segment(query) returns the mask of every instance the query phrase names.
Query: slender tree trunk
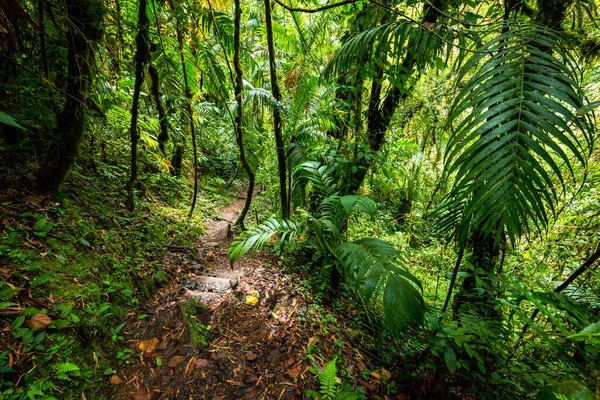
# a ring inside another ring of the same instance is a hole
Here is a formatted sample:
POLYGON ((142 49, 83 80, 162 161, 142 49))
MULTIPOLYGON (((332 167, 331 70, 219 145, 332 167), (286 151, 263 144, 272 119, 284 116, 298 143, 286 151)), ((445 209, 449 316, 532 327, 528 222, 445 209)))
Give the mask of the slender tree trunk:
MULTIPOLYGON (((282 123, 280 111, 279 107, 274 107, 273 112, 274 128, 274 132, 277 150, 278 169, 280 185, 281 209, 282 218, 288 218, 290 214, 288 206, 286 184, 286 159, 282 131, 282 123)), ((280 90, 278 85, 276 69, 272 22, 271 9, 271 5, 270 0, 264 0, 266 29, 268 48, 271 84, 273 96, 279 104, 281 97, 280 90)))
POLYGON ((150 58, 148 46, 148 35, 149 21, 147 13, 147 0, 139 0, 138 21, 138 32, 136 36, 136 52, 135 59, 136 65, 134 91, 132 105, 130 130, 131 148, 131 157, 130 176, 127 185, 128 201, 130 210, 135 209, 135 202, 133 190, 137 177, 138 168, 137 163, 137 148, 139 137, 137 122, 138 120, 140 91, 144 78, 144 69, 150 58))
POLYGON ((122 23, 121 14, 122 16, 121 5, 120 0, 115 0, 116 15, 117 21, 117 53, 116 71, 115 71, 117 78, 117 82, 120 78, 121 72, 120 66, 122 59, 122 48, 124 44, 122 23))
POLYGON ((38 0, 38 21, 40 29, 39 35, 40 45, 40 51, 41 55, 42 67, 46 80, 49 80, 49 70, 47 58, 45 39, 44 13, 44 0, 38 0))
POLYGON ((234 225, 239 226, 244 230, 244 221, 250 206, 252 199, 255 180, 255 176, 246 158, 245 149, 243 138, 243 104, 242 100, 243 78, 243 74, 240 63, 240 52, 241 36, 240 32, 241 22, 241 7, 240 0, 235 0, 234 31, 234 55, 233 59, 235 74, 235 96, 237 104, 237 112, 234 120, 234 124, 236 139, 240 152, 240 160, 242 165, 248 176, 249 180, 246 199, 244 206, 239 215, 234 225))
POLYGON ((191 217, 193 214, 197 200, 198 188, 198 176, 197 178, 198 168, 197 161, 198 161, 196 137, 192 101, 192 94, 190 88, 185 61, 184 50, 183 33, 180 26, 179 21, 176 28, 179 47, 181 65, 182 67, 184 82, 184 86, 186 102, 186 110, 188 115, 193 151, 193 167, 194 189, 191 208, 188 216, 191 217))
POLYGON ((165 154, 166 156, 165 145, 168 140, 169 136, 168 131, 169 127, 165 108, 161 100, 160 87, 159 75, 157 70, 150 61, 149 67, 149 71, 152 83, 152 92, 155 102, 159 118, 160 132, 157 139, 158 141, 159 147, 164 156, 165 154))
MULTIPOLYGON (((385 143, 385 138, 398 104, 408 96, 408 90, 401 90, 394 85, 384 99, 381 99, 382 85, 379 81, 382 75, 380 71, 373 80, 369 104, 367 122, 368 142, 368 146, 371 153, 379 152, 385 143)), ((364 157, 354 161, 355 171, 350 175, 346 186, 343 191, 348 194, 356 193, 360 188, 371 165, 370 159, 364 157)), ((441 10, 443 6, 441 0, 436 0, 424 5, 423 16, 422 22, 435 24, 439 16, 438 10, 441 10)), ((414 68, 416 61, 409 53, 405 57, 403 63, 404 70, 410 72, 414 68)), ((385 23, 390 14, 388 13, 382 18, 385 23)), ((407 45, 410 47, 412 42, 407 45)))
POLYGON ((55 139, 49 149, 45 162, 37 173, 37 183, 42 190, 53 191, 58 190, 73 164, 85 129, 87 102, 89 92, 94 52, 90 41, 99 40, 102 36, 101 16, 94 10, 94 0, 66 0, 67 17, 73 22, 69 26, 67 41, 69 46, 68 61, 68 72, 65 104, 62 111, 57 115, 54 135, 55 139))

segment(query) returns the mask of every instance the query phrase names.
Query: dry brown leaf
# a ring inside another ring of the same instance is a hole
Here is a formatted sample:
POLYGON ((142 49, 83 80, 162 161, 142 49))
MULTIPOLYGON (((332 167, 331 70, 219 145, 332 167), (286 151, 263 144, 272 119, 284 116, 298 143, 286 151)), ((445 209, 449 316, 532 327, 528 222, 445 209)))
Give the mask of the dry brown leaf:
POLYGON ((357 364, 357 366, 360 372, 363 372, 365 370, 366 366, 364 362, 363 361, 359 361, 357 364))
POLYGON ((286 373, 289 377, 293 379, 297 378, 300 373, 302 369, 302 365, 300 364, 298 364, 298 365, 294 367, 287 370, 286 373))
POLYGON ((312 336, 314 337, 309 338, 308 342, 308 346, 312 346, 316 344, 317 340, 316 336, 312 336))
POLYGON ((370 374, 371 379, 375 382, 377 382, 381 381, 381 375, 374 371, 370 374))
POLYGON ((26 324, 30 329, 34 329, 36 328, 41 329, 45 329, 51 322, 52 324, 52 319, 45 314, 39 313, 38 313, 27 321, 26 320, 26 324))
POLYGON ((168 364, 169 367, 176 367, 184 361, 184 357, 180 355, 176 355, 178 356, 173 356, 170 360, 168 364))
POLYGON ((159 338, 155 338, 146 340, 140 342, 138 346, 139 350, 146 354, 152 353, 156 348, 159 342, 159 338))
POLYGON ((207 368, 210 364, 209 360, 205 359, 198 359, 196 363, 196 366, 200 368, 207 368))
POLYGON ((384 368, 382 366, 381 371, 381 376, 388 380, 391 378, 391 373, 384 368))
POLYGON ((246 359, 249 361, 252 361, 257 359, 258 357, 258 355, 251 351, 248 351, 246 355, 246 359))
POLYGON ((110 377, 110 382, 114 385, 118 385, 123 383, 122 379, 117 375, 115 374, 110 377))
POLYGON ((131 392, 129 393, 132 397, 135 400, 148 400, 150 399, 150 395, 148 391, 141 388, 135 392, 131 392))
POLYGON ((188 376, 192 375, 195 371, 196 367, 197 356, 193 356, 188 362, 188 363, 185 370, 185 375, 188 376))

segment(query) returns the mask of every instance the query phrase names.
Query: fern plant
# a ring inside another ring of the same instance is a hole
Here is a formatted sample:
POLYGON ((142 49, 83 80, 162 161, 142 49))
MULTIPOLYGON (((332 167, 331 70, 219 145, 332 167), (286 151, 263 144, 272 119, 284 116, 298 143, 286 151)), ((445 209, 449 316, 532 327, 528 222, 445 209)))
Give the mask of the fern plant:
POLYGON ((337 356, 334 359, 330 361, 322 371, 317 373, 317 378, 320 385, 320 389, 318 394, 315 392, 312 393, 314 397, 324 400, 356 400, 361 398, 360 394, 344 391, 340 386, 341 379, 337 375, 337 369, 336 365, 337 361, 337 356))

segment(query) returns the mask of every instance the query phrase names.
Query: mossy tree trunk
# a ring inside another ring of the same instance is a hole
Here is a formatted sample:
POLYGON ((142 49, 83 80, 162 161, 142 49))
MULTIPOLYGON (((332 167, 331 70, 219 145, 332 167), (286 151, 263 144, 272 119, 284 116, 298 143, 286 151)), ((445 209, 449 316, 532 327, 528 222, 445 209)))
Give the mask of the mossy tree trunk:
POLYGON ((103 33, 102 22, 102 6, 95 0, 66 0, 66 6, 67 16, 70 21, 67 38, 68 46, 68 75, 65 93, 66 97, 63 109, 56 117, 56 127, 54 131, 54 139, 49 148, 44 162, 37 173, 37 183, 41 190, 48 191, 55 191, 59 189, 75 160, 85 131, 87 104, 91 84, 94 55, 93 42, 101 39, 103 33))
POLYGON ((234 31, 234 56, 233 60, 235 73, 235 96, 237 104, 237 112, 234 120, 235 134, 240 153, 240 161, 249 178, 246 200, 244 206, 234 224, 244 229, 244 221, 251 204, 255 180, 255 176, 253 171, 250 166, 246 157, 243 135, 243 103, 242 99, 243 79, 243 74, 240 63, 240 53, 241 35, 240 31, 241 25, 241 7, 240 0, 235 0, 234 31))
MULTIPOLYGON (((274 134, 276 143, 276 151, 278 163, 278 169, 280 188, 281 212, 282 218, 288 218, 290 214, 289 205, 287 200, 286 179, 286 160, 282 129, 282 121, 279 107, 273 107, 274 134)), ((278 103, 282 100, 277 78, 273 32, 270 0, 264 0, 266 29, 268 49, 271 84, 272 92, 273 96, 278 103)))
POLYGON ((137 163, 137 147, 139 140, 138 126, 137 125, 138 119, 140 91, 144 78, 144 69, 150 58, 148 43, 148 35, 149 21, 147 13, 147 0, 139 0, 138 19, 138 32, 136 36, 136 50, 135 61, 136 65, 134 91, 132 105, 130 130, 131 148, 131 157, 130 176, 127 184, 128 202, 129 208, 133 210, 135 207, 135 202, 133 190, 137 177, 138 168, 137 163))

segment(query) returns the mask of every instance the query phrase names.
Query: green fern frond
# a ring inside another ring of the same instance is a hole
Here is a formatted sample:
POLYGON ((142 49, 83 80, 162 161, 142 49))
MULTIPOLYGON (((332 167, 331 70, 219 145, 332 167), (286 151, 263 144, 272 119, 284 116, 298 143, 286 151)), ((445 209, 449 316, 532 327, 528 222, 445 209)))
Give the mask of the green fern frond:
POLYGON ((17 294, 17 290, 12 288, 6 284, 2 284, 4 285, 0 291, 0 302, 5 302, 9 300, 17 294))
MULTIPOLYGON (((414 68, 420 70, 439 59, 446 62, 453 50, 454 41, 458 40, 460 49, 467 45, 462 29, 441 24, 428 28, 407 19, 399 19, 399 20, 374 27, 358 34, 346 42, 335 54, 326 70, 326 74, 335 75, 344 73, 350 68, 360 66, 360 71, 364 77, 373 75, 375 65, 382 66, 377 60, 390 60, 384 64, 391 83, 403 88, 402 82, 396 79, 406 79, 411 71, 403 71, 402 62, 409 57, 414 63, 414 68)), ((462 60, 464 53, 460 52, 457 58, 457 63, 462 60)))
POLYGON ((320 385, 320 392, 323 397, 323 399, 334 400, 336 399, 337 389, 337 370, 336 366, 337 360, 337 356, 327 364, 323 371, 318 374, 318 378, 320 385))
POLYGON ((251 230, 247 230, 240 235, 236 237, 229 247, 228 252, 231 266, 233 266, 234 262, 244 256, 252 247, 256 250, 262 248, 269 239, 276 234, 280 234, 279 247, 281 252, 285 244, 290 241, 300 229, 299 225, 295 221, 271 218, 264 223, 251 230))
POLYGON ((77 365, 70 363, 66 362, 68 363, 64 363, 59 366, 58 371, 59 374, 66 374, 71 372, 80 371, 80 369, 77 365))
POLYGON ((508 31, 485 44, 465 65, 458 76, 458 81, 476 70, 458 94, 448 119, 455 126, 447 150, 447 172, 456 176, 454 186, 443 202, 437 225, 443 231, 458 229, 462 241, 473 227, 487 233, 499 234, 504 230, 513 243, 520 236, 532 230, 544 229, 555 214, 559 195, 555 187, 565 190, 567 174, 574 178, 573 160, 585 166, 585 159, 593 139, 593 126, 588 118, 576 114, 586 103, 579 85, 578 72, 568 53, 561 48, 561 38, 546 28, 529 24, 513 23, 508 31))

